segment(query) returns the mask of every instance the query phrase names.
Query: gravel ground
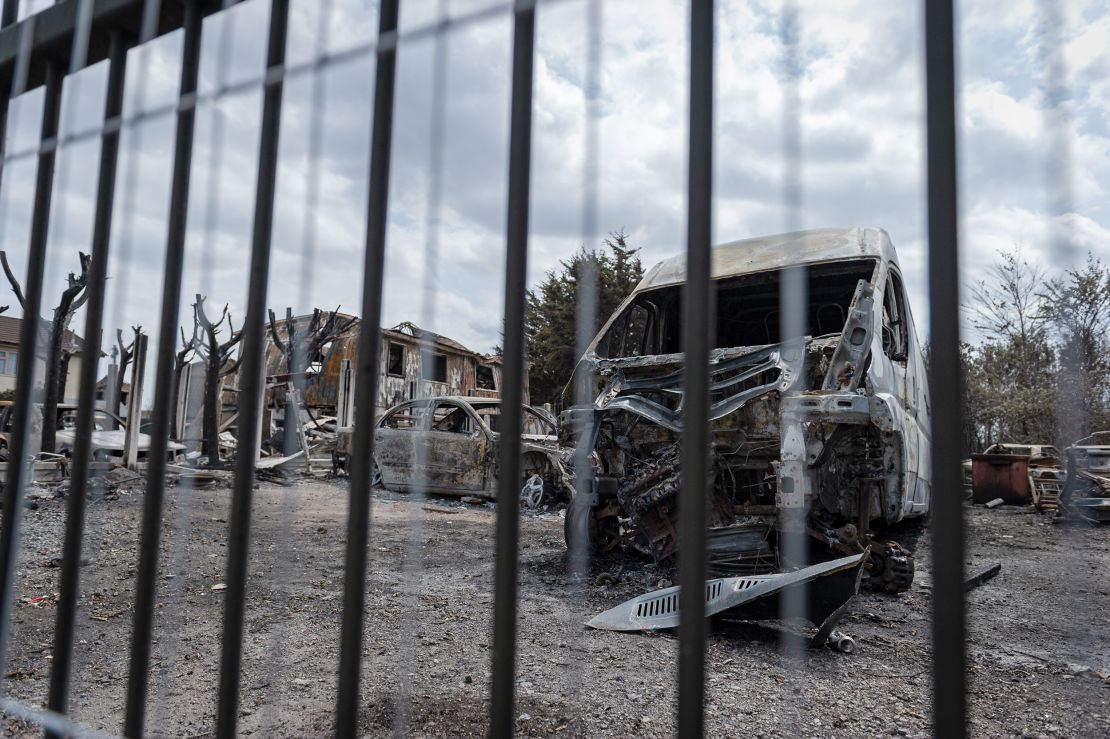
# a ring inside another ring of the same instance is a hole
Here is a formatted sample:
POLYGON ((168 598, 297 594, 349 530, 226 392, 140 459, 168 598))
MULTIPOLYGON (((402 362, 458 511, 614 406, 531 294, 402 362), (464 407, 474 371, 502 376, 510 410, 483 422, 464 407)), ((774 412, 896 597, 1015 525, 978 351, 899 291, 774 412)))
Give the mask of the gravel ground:
MULTIPOLYGON (((968 596, 971 733, 986 737, 1104 737, 1110 735, 1110 640, 1109 529, 1057 525, 1029 509, 969 507, 969 568, 1000 560, 1003 573, 968 596)), ((477 736, 485 732, 491 632, 494 507, 438 498, 427 503, 375 492, 363 670, 362 730, 369 736, 477 736)), ((911 591, 895 597, 862 592, 842 626, 859 644, 852 656, 821 649, 785 655, 778 645, 789 628, 777 623, 716 624, 708 645, 707 735, 718 737, 799 736, 841 737, 926 736, 930 733, 929 536, 919 528, 901 535, 916 547, 918 575, 911 591)), ((587 631, 583 620, 671 577, 671 573, 632 559, 606 561, 581 585, 567 586, 560 516, 548 514, 522 518, 517 731, 528 736, 673 736, 677 640, 670 634, 641 635, 587 631)), ((310 736, 330 733, 334 709, 345 538, 346 487, 340 482, 311 481, 288 487, 264 483, 256 491, 239 728, 247 736, 310 736)), ((219 663, 229 489, 169 490, 148 707, 148 731, 158 736, 207 736, 212 732, 219 663)), ((85 726, 118 734, 122 721, 142 493, 121 491, 117 498, 90 501, 70 714, 85 726)), ((30 706, 44 703, 48 685, 65 501, 44 493, 26 515, 4 692, 30 706)), ((31 726, 5 718, 0 724, 9 736, 38 735, 31 726)))

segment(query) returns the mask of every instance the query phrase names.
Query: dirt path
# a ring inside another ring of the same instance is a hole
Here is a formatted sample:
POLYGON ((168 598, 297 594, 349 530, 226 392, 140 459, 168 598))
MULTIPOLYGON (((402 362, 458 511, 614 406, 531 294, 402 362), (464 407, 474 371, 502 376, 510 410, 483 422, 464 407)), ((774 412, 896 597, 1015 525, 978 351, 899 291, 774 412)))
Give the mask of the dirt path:
MULTIPOLYGON (((972 733, 978 736, 1110 736, 1110 687, 1097 673, 1110 670, 1110 574, 1110 529, 1053 526, 1046 517, 1015 508, 970 510, 969 566, 1002 561, 1002 575, 969 594, 972 733)), ((384 493, 375 499, 365 637, 362 728, 369 735, 431 736, 480 736, 486 724, 492 605, 494 507, 437 499, 426 505, 384 493), (411 536, 424 543, 421 562, 402 557, 411 536)), ((898 597, 861 594, 842 628, 857 639, 858 651, 849 657, 825 649, 787 657, 779 651, 780 628, 774 624, 718 624, 708 646, 707 732, 711 736, 928 736, 930 711, 928 535, 917 541, 918 575, 912 590, 898 597)), ((584 584, 567 587, 560 517, 548 515, 522 518, 517 728, 527 736, 673 736, 677 644, 673 636, 589 632, 579 625, 589 617, 672 576, 637 560, 605 562, 584 584), (597 572, 619 572, 616 584, 595 585, 597 572)), ((248 736, 312 736, 330 733, 334 707, 346 516, 346 486, 327 482, 283 487, 263 483, 256 492, 239 729, 248 736)), ((218 678, 229 490, 172 490, 167 510, 148 715, 152 735, 205 736, 211 732, 218 678)), ((125 690, 141 493, 90 503, 71 714, 84 725, 110 732, 120 731, 125 690)), ((44 498, 26 516, 5 691, 30 705, 44 702, 48 685, 57 583, 65 500, 44 498)), ((34 736, 31 727, 8 721, 7 734, 34 736)))

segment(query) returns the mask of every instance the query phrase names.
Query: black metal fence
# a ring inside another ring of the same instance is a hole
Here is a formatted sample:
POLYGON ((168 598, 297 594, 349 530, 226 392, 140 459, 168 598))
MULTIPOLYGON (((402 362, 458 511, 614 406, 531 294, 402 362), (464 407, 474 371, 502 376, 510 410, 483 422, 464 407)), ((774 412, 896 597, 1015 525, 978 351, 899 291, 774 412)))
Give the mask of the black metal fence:
MULTIPOLYGON (((101 140, 85 334, 95 357, 104 320, 106 280, 121 130, 136 122, 121 112, 128 50, 173 30, 184 29, 180 83, 176 101, 165 110, 140 115, 175 115, 171 201, 166 225, 164 274, 155 360, 151 444, 134 585, 134 611, 123 735, 140 736, 148 731, 147 702, 171 411, 171 385, 182 281, 195 118, 203 97, 198 91, 202 20, 235 3, 204 0, 63 0, 17 22, 18 0, 4 0, 0 38, 0 130, 5 126, 9 101, 38 87, 45 88, 40 141, 34 152, 5 152, 5 170, 18 158, 37 157, 25 286, 24 316, 41 314, 55 162, 59 147, 96 136, 101 140), (60 97, 68 75, 108 58, 108 88, 102 123, 59 138, 60 97)), ((376 55, 364 262, 361 342, 357 374, 355 450, 351 470, 340 659, 337 669, 335 733, 343 737, 358 734, 359 687, 362 664, 371 499, 369 453, 377 376, 397 54, 402 42, 445 32, 444 23, 398 33, 398 0, 381 0, 378 37, 351 53, 376 55)), ((681 511, 680 583, 697 583, 705 578, 705 502, 697 481, 707 477, 709 326, 711 322, 710 242, 713 177, 714 2, 694 0, 690 3, 689 172, 687 246, 685 432, 682 455, 686 484, 681 511)), ((932 421, 940 429, 960 428, 957 200, 953 13, 951 0, 925 0, 932 421)), ((524 357, 524 306, 528 257, 534 38, 546 3, 521 0, 491 6, 453 24, 512 15, 513 37, 505 276, 503 428, 519 428, 524 357)), ((319 60, 298 66, 285 64, 289 0, 271 0, 265 67, 241 86, 261 86, 263 101, 242 361, 239 449, 258 446, 266 293, 269 274, 283 86, 292 75, 310 74, 319 60)), ((965 735, 965 616, 962 578, 964 532, 960 496, 944 494, 961 488, 958 435, 941 433, 934 437, 933 475, 936 507, 932 521, 934 541, 934 726, 937 737, 965 735)), ((80 370, 80 407, 67 512, 47 710, 5 700, 4 711, 40 724, 55 736, 87 730, 66 720, 70 688, 97 365, 87 360, 80 370)), ((498 499, 490 735, 507 737, 514 732, 519 533, 517 480, 520 468, 520 439, 508 434, 500 453, 501 485, 498 499)), ((230 518, 216 734, 231 737, 237 729, 255 459, 242 453, 236 461, 230 518)), ((36 401, 33 361, 20 365, 15 398, 0 547, 0 667, 8 651, 23 502, 30 472, 27 464, 32 404, 36 401)), ((699 586, 682 588, 677 720, 680 736, 703 735, 706 630, 699 586)), ((29 319, 23 322, 20 350, 25 359, 41 353, 41 338, 29 319)), ((587 16, 596 20, 597 0, 586 0, 587 16)))

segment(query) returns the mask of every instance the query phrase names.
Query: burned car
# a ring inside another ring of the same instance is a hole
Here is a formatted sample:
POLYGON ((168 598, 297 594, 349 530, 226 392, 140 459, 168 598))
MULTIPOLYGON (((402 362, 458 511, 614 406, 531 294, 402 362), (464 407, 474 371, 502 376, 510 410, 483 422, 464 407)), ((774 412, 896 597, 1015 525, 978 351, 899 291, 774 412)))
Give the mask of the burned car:
POLYGON ((1110 431, 1100 431, 1078 440, 1066 449, 1067 466, 1065 488, 1062 495, 1061 506, 1080 518, 1096 523, 1110 523, 1110 431))
MULTIPOLYGON (((373 484, 391 491, 405 492, 421 488, 432 493, 495 497, 497 488, 498 441, 501 433, 499 400, 473 397, 439 397, 405 402, 387 410, 376 424, 373 453, 373 484)), ((523 406, 522 503, 530 509, 568 499, 573 485, 563 461, 564 451, 557 442, 554 418, 540 409, 523 406)))
MULTIPOLYGON (((907 589, 914 573, 911 554, 881 536, 884 527, 927 514, 930 508, 930 412, 923 354, 915 330, 895 249, 883 229, 811 230, 736 242, 713 248, 713 277, 716 295, 716 326, 710 358, 710 404, 712 484, 708 505, 710 570, 716 575, 756 575, 864 553, 872 585, 891 592, 907 589), (804 266, 808 284, 804 337, 780 336, 780 289, 785 269, 804 266), (809 562, 786 562, 780 545, 785 525, 810 537, 809 562)), ((603 326, 577 367, 566 394, 588 383, 594 401, 585 407, 568 407, 560 416, 564 444, 583 443, 589 451, 590 469, 576 471, 591 478, 567 510, 567 545, 579 537, 598 555, 628 546, 665 563, 675 555, 683 414, 682 296, 686 257, 680 256, 657 264, 603 326)))
MULTIPOLYGON (((126 444, 127 420, 103 408, 95 408, 93 414, 93 429, 91 433, 91 450, 95 460, 124 464, 123 456, 126 444)), ((70 457, 76 442, 77 405, 64 403, 58 405, 58 414, 56 438, 57 453, 70 457)), ((0 401, 0 461, 7 461, 9 439, 13 423, 13 404, 9 401, 0 401)), ((151 436, 140 432, 135 437, 136 451, 138 460, 145 460, 151 445, 151 436)), ((170 440, 167 444, 167 457, 172 461, 185 450, 185 446, 170 440)))

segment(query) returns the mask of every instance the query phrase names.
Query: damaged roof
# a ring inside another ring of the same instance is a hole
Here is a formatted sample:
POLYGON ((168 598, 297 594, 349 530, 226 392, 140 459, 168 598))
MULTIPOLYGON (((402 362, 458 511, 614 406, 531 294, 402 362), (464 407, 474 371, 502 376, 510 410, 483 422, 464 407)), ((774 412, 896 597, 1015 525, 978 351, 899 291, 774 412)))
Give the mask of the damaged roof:
MULTIPOLYGON (((716 246, 712 250, 712 279, 778 269, 793 265, 821 263, 845 259, 874 258, 898 262, 889 236, 882 228, 857 227, 817 229, 736 241, 716 246)), ((636 290, 681 283, 685 282, 686 256, 682 254, 660 262, 645 275, 636 290)))
POLYGON ((420 328, 411 322, 403 322, 389 329, 382 329, 382 333, 386 335, 402 335, 422 341, 429 341, 445 348, 452 349, 460 353, 482 356, 455 340, 440 334, 420 328))

